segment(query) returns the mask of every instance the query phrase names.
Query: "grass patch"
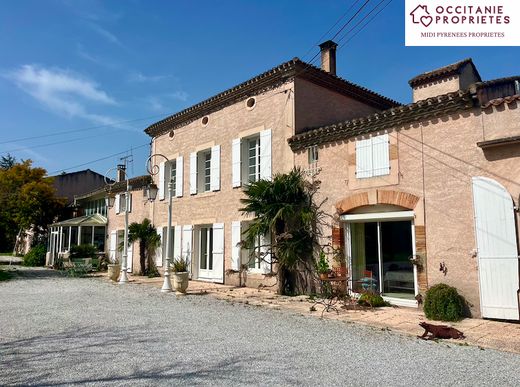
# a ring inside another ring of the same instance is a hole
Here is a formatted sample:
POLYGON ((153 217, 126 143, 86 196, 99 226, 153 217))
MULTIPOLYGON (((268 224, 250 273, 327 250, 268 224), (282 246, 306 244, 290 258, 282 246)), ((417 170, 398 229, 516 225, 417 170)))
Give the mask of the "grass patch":
POLYGON ((0 268, 0 281, 6 281, 12 278, 13 276, 13 274, 11 272, 2 270, 0 268))

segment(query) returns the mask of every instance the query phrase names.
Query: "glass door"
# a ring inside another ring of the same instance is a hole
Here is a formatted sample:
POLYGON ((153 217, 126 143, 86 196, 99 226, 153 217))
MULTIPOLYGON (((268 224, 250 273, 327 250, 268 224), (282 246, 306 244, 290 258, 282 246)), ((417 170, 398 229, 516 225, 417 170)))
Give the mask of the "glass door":
POLYGON ((209 227, 201 227, 199 237, 199 277, 211 278, 210 272, 213 270, 213 255, 212 251, 213 241, 213 229, 209 227))
POLYGON ((413 254, 413 224, 410 220, 388 221, 383 221, 352 222, 348 224, 350 231, 350 253, 352 284, 351 286, 354 292, 376 291, 388 297, 408 299, 414 299, 415 291, 415 277, 414 268, 410 261, 413 254))

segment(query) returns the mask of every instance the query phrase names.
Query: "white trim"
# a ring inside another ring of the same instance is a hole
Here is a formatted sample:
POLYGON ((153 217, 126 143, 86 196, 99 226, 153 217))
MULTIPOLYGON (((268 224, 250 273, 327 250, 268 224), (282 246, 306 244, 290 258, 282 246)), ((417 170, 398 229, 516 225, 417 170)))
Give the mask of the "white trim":
POLYGON ((355 222, 376 221, 382 221, 405 220, 413 220, 415 217, 414 211, 397 211, 393 212, 388 212, 356 214, 348 214, 340 216, 340 220, 353 223, 355 222))

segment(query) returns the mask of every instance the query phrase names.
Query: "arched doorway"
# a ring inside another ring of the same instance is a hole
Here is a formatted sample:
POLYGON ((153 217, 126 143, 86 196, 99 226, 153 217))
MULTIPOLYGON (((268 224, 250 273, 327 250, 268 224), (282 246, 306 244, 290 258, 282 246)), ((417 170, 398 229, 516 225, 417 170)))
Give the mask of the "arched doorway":
POLYGON ((376 291, 394 303, 409 306, 416 305, 415 297, 419 292, 417 267, 412 263, 417 254, 416 231, 416 215, 414 210, 420 200, 416 196, 403 192, 386 190, 359 193, 345 198, 336 205, 344 228, 345 240, 345 252, 351 280, 350 287, 354 292, 371 291, 376 291))

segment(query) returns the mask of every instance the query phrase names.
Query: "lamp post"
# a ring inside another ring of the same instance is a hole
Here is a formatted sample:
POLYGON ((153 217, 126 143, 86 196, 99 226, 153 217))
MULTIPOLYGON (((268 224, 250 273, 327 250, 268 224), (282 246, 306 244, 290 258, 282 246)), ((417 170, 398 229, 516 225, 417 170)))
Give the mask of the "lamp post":
MULTIPOLYGON (((170 246, 172 215, 172 201, 173 183, 170 175, 168 182, 168 217, 166 241, 166 263, 164 271, 164 281, 161 290, 163 292, 171 292, 172 288, 169 268, 171 255, 170 246)), ((167 163, 171 162, 168 158, 160 153, 156 153, 151 155, 147 160, 146 165, 148 172, 153 176, 159 174, 160 167, 156 164, 151 163, 154 157, 162 157, 167 163)), ((157 195, 158 189, 156 185, 152 183, 146 189, 148 200, 152 202, 155 201, 157 195)))
POLYGON ((105 183, 108 187, 108 194, 105 200, 108 208, 112 208, 115 203, 115 198, 112 194, 112 190, 113 186, 117 183, 116 179, 111 181, 108 177, 109 173, 113 170, 117 168, 118 174, 123 171, 126 182, 125 203, 124 216, 125 214, 125 224, 123 245, 123 251, 121 267, 121 272, 119 280, 119 284, 124 284, 128 283, 127 267, 128 245, 128 230, 129 224, 128 217, 128 213, 130 202, 130 192, 131 188, 126 171, 126 168, 124 169, 118 167, 114 168, 114 167, 109 169, 106 173, 104 177, 105 183))

